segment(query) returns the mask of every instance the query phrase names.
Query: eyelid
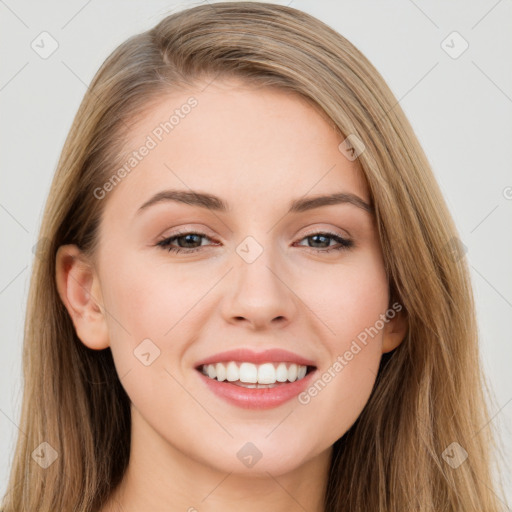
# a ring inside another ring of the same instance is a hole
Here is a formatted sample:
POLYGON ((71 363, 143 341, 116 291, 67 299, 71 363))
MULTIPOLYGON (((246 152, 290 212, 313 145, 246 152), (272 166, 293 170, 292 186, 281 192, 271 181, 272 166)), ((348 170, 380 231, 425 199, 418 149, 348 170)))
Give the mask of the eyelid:
POLYGON ((318 233, 322 233, 329 234, 337 236, 348 239, 352 239, 352 236, 347 230, 339 228, 329 228, 331 227, 324 228, 316 226, 306 231, 307 232, 301 236, 304 237, 310 236, 318 233))
POLYGON ((297 231, 294 237, 301 240, 304 238, 318 234, 326 234, 331 236, 340 238, 354 246, 356 245, 356 241, 350 232, 346 229, 334 223, 322 221, 311 222, 311 223, 297 231))
POLYGON ((201 234, 208 238, 213 239, 218 238, 212 231, 205 227, 196 227, 192 225, 187 225, 183 227, 167 229, 163 233, 156 238, 157 241, 167 240, 166 239, 184 235, 192 233, 196 233, 201 234), (164 234, 169 233, 170 234, 164 234))

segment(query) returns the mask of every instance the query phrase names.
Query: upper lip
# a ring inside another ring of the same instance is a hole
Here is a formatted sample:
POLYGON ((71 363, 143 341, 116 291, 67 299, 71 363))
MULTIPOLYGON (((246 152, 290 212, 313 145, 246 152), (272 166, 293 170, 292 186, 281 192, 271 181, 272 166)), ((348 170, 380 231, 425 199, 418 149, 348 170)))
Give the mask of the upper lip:
POLYGON ((282 349, 270 349, 262 351, 255 351, 243 348, 240 348, 218 353, 208 357, 196 363, 196 368, 209 364, 220 362, 227 362, 231 361, 240 362, 250 362, 256 364, 268 362, 290 362, 306 366, 315 366, 314 362, 290 351, 282 349))

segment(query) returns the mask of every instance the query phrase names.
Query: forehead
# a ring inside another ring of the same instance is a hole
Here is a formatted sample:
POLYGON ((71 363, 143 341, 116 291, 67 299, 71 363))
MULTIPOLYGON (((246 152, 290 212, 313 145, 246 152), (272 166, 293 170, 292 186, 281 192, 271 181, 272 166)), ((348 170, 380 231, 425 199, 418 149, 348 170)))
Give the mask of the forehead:
POLYGON ((172 92, 152 102, 130 131, 124 147, 124 164, 131 162, 126 168, 125 176, 108 198, 114 208, 120 202, 126 210, 135 210, 149 196, 164 189, 203 190, 224 198, 236 209, 236 204, 258 206, 285 203, 300 196, 337 192, 353 192, 369 202, 368 192, 363 175, 356 162, 349 161, 337 147, 343 139, 324 114, 298 94, 274 88, 260 87, 256 88, 232 81, 219 81, 206 86, 172 92))

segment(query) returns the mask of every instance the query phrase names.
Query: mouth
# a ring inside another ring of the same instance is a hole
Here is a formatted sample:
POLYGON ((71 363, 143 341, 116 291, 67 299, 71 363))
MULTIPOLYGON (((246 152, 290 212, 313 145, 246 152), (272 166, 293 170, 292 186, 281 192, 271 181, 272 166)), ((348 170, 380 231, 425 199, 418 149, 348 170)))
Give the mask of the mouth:
POLYGON ((196 363, 194 367, 206 390, 212 393, 229 404, 238 408, 260 410, 278 407, 295 398, 309 386, 318 372, 315 362, 296 353, 278 348, 256 351, 241 347, 236 349, 230 350, 212 355, 196 363))
POLYGON ((211 380, 250 389, 269 389, 286 385, 303 379, 317 368, 315 366, 298 364, 289 361, 277 362, 266 362, 262 364, 257 364, 249 362, 231 361, 213 363, 200 365, 195 369, 211 380))

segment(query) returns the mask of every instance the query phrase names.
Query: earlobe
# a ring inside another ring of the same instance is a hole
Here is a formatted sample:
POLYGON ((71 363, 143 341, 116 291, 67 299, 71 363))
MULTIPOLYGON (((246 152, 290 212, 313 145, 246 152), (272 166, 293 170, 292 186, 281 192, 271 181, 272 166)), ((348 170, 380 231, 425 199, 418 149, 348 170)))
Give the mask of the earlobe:
POLYGON ((92 265, 76 245, 64 245, 58 248, 56 259, 56 282, 59 295, 72 320, 78 337, 88 347, 95 350, 100 350, 109 347, 109 340, 107 324, 102 303, 101 290, 98 277, 92 265))
POLYGON ((390 352, 399 346, 406 336, 408 328, 408 323, 407 316, 404 310, 397 312, 394 317, 389 319, 384 328, 382 344, 382 353, 390 352))

